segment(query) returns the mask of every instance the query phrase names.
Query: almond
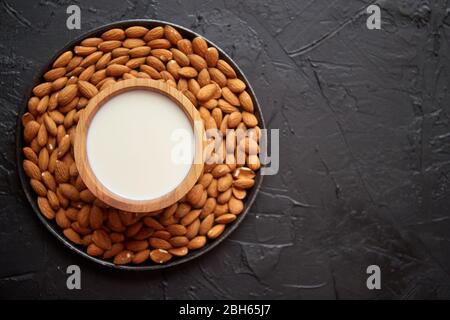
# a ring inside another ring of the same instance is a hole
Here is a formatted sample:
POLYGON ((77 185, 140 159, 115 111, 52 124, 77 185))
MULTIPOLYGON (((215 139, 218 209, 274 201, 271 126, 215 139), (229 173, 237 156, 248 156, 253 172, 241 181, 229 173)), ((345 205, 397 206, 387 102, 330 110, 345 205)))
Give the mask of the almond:
POLYGON ((225 175, 230 172, 230 171, 229 167, 225 164, 219 164, 213 169, 211 173, 214 178, 219 178, 225 175))
POLYGON ((251 97, 248 93, 247 91, 243 91, 239 96, 239 100, 242 108, 246 111, 252 113, 254 112, 254 107, 253 102, 251 97))
POLYGON ((64 87, 67 83, 68 82, 68 78, 66 77, 62 77, 52 82, 51 87, 52 90, 54 91, 58 91, 64 87))
POLYGON ((187 246, 189 250, 194 250, 202 248, 206 243, 206 237, 204 236, 197 236, 190 240, 187 246))
POLYGON ((58 160, 57 160, 55 164, 54 172, 55 176, 55 179, 57 183, 63 183, 68 181, 70 177, 69 167, 63 162, 58 160))
POLYGON ((103 221, 103 213, 101 209, 98 206, 94 205, 93 205, 90 210, 89 221, 90 227, 93 229, 97 229, 101 228, 103 221))
POLYGON ((105 52, 109 52, 117 48, 119 48, 122 44, 122 42, 117 40, 108 40, 110 41, 105 41, 99 44, 98 47, 99 50, 105 52))
POLYGON ((228 127, 231 128, 236 128, 241 121, 242 119, 242 114, 238 111, 236 111, 231 113, 228 119, 228 127))
MULTIPOLYGON (((229 103, 223 99, 219 99, 218 102, 218 106, 222 111, 224 113, 231 113, 239 110, 234 106, 229 103)), ((225 121, 225 118, 224 119, 225 121)))
POLYGON ((161 249, 155 249, 150 252, 150 257, 153 262, 161 264, 164 263, 168 261, 172 258, 172 256, 168 251, 161 249))
POLYGON ((127 37, 132 38, 140 38, 146 35, 148 31, 149 30, 145 27, 141 26, 134 26, 127 28, 125 31, 127 37))
POLYGON ((150 47, 146 46, 141 46, 131 49, 128 54, 132 58, 145 57, 149 55, 151 50, 150 47))
POLYGON ((43 97, 39 102, 36 108, 36 112, 40 114, 43 114, 47 109, 49 105, 49 99, 50 101, 48 94, 47 96, 43 97))
POLYGON ((244 123, 248 128, 252 128, 258 125, 258 121, 255 115, 252 113, 245 111, 242 114, 242 120, 244 123))
MULTIPOLYGON (((83 59, 82 57, 78 56, 74 56, 69 62, 66 67, 66 72, 70 72, 79 66, 79 65, 83 59)), ((67 74, 65 75, 68 77, 70 77, 67 74)))
POLYGON ((237 219, 236 215, 232 214, 223 214, 215 219, 215 222, 219 224, 227 224, 232 222, 237 219))
POLYGON ((86 81, 78 81, 78 88, 81 94, 88 99, 90 99, 96 95, 97 93, 98 95, 98 89, 92 84, 86 81))
POLYGON ((78 201, 80 197, 78 190, 72 185, 70 184, 64 183, 59 185, 60 190, 63 196, 73 201, 78 201))
POLYGON ((128 38, 124 40, 122 44, 123 47, 131 49, 138 47, 143 46, 146 44, 144 40, 136 38, 128 38))
POLYGON ((152 217, 146 217, 143 219, 143 223, 147 226, 155 230, 163 230, 164 228, 164 226, 155 219, 152 217))
POLYGON ((181 218, 183 217, 190 212, 191 208, 191 206, 189 204, 185 203, 180 203, 175 213, 175 217, 177 218, 181 218))
POLYGON ((173 248, 168 250, 169 253, 174 256, 180 257, 185 256, 188 252, 188 251, 187 247, 181 247, 177 248, 173 248))
POLYGON ((58 97, 58 103, 62 106, 69 104, 77 95, 78 93, 78 87, 76 84, 72 84, 67 86, 59 92, 58 97))
POLYGON ((116 255, 114 259, 114 264, 120 265, 129 264, 132 260, 134 258, 134 254, 130 251, 128 250, 124 250, 116 255))
POLYGON ((67 51, 63 53, 54 61, 53 66, 53 68, 65 67, 69 62, 72 59, 73 55, 72 51, 67 51))
POLYGON ((114 243, 113 245, 112 243, 111 249, 105 251, 103 255, 103 259, 109 259, 115 256, 124 250, 124 245, 121 243, 114 243))
POLYGON ((203 57, 204 57, 208 48, 207 42, 201 37, 197 37, 192 40, 192 46, 194 53, 195 53, 203 57))
POLYGON ((40 128, 36 137, 37 142, 40 147, 44 147, 47 143, 48 139, 48 135, 47 131, 45 127, 46 126, 42 124, 40 127, 40 128))
POLYGON ((39 168, 36 164, 29 160, 24 160, 23 163, 23 168, 25 172, 25 173, 29 178, 37 180, 41 180, 41 172, 39 168))
POLYGON ((185 246, 189 243, 189 239, 187 237, 183 236, 177 236, 170 238, 169 243, 174 247, 181 247, 185 246))
POLYGON ((92 53, 83 59, 80 64, 80 67, 86 68, 90 66, 95 65, 99 59, 103 56, 103 52, 99 51, 92 53))
MULTIPOLYGON (((25 127, 29 122, 35 120, 34 116, 29 112, 26 112, 22 117, 21 122, 22 120, 22 125, 25 127)), ((37 99, 39 98, 36 97, 32 97, 37 99)))
POLYGON ((254 171, 249 168, 245 167, 239 167, 234 173, 233 175, 235 179, 244 178, 254 179, 254 178, 256 175, 254 171))
POLYGON ((156 57, 161 60, 161 61, 166 62, 172 59, 173 56, 171 51, 170 51, 166 49, 152 49, 150 54, 156 57))
POLYGON ((26 158, 36 164, 38 164, 38 158, 35 152, 29 147, 25 147, 24 149, 23 147, 23 153, 25 157, 26 158))
POLYGON ((207 101, 211 99, 212 99, 213 96, 217 89, 215 84, 208 84, 201 88, 197 94, 197 98, 201 101, 207 101))
POLYGON ((116 28, 114 29, 112 29, 105 32, 101 35, 101 38, 106 41, 115 40, 123 40, 125 37, 126 36, 124 31, 122 29, 116 28))
POLYGON ((223 192, 228 190, 231 187, 233 183, 233 179, 231 175, 229 173, 224 176, 218 179, 217 189, 219 192, 223 192))
POLYGON ((89 227, 90 221, 90 215, 91 207, 87 205, 85 206, 83 206, 79 211, 77 215, 77 220, 80 226, 84 228, 85 228, 89 227))
POLYGON ((141 251, 147 249, 147 248, 149 244, 147 240, 133 240, 131 241, 127 241, 125 244, 125 246, 128 250, 136 252, 141 251))
POLYGON ((30 142, 31 141, 35 138, 38 133, 40 128, 40 124, 37 122, 33 120, 29 122, 28 122, 24 130, 24 138, 26 142, 30 142))
POLYGON ((142 228, 141 229, 134 237, 133 235, 133 239, 138 240, 143 240, 147 239, 153 235, 155 233, 153 229, 146 227, 142 228))
POLYGON ((227 82, 227 86, 231 91, 235 93, 239 93, 243 92, 246 88, 246 86, 244 82, 241 80, 236 78, 234 79, 228 79, 227 82))
POLYGON ((125 73, 129 72, 131 69, 126 66, 118 64, 112 64, 108 66, 106 70, 106 75, 108 76, 119 77, 123 75, 125 73))
POLYGON ((37 203, 39 208, 41 212, 47 219, 51 220, 55 217, 55 213, 51 206, 50 205, 48 199, 44 197, 38 197, 37 203))
POLYGON ((192 204, 194 204, 198 202, 201 198, 204 188, 201 184, 197 184, 187 193, 186 197, 187 201, 188 201, 192 204))
POLYGON ((144 64, 140 66, 140 70, 143 72, 144 72, 149 75, 152 79, 161 79, 161 76, 159 72, 154 68, 150 66, 144 64))
POLYGON ((222 88, 226 86, 227 84, 227 79, 225 75, 218 69, 216 68, 209 68, 208 70, 211 80, 215 82, 222 88))
POLYGON ((165 25, 164 28, 164 36, 174 45, 176 45, 178 41, 182 39, 182 37, 180 33, 173 27, 168 25, 165 25))
POLYGON ((120 47, 119 48, 113 49, 111 52, 111 56, 112 58, 116 58, 122 56, 127 56, 130 50, 131 49, 120 47))
POLYGON ((229 78, 236 78, 236 74, 233 68, 225 61, 221 59, 219 59, 217 63, 217 67, 223 74, 229 78))
POLYGON ((199 73, 202 69, 206 69, 208 66, 204 58, 197 54, 191 54, 187 56, 189 57, 190 65, 196 69, 199 73))
POLYGON ((193 78, 197 76, 198 74, 197 70, 191 67, 183 67, 178 70, 178 75, 187 78, 193 78))
POLYGON ((46 171, 48 167, 49 159, 49 154, 47 149, 46 148, 42 148, 39 153, 38 164, 39 167, 41 172, 46 171))
POLYGON ((102 230, 95 230, 93 234, 92 235, 92 240, 98 247, 103 249, 104 250, 110 250, 112 245, 111 240, 106 232, 102 230))
POLYGON ((81 57, 87 56, 91 54, 97 50, 98 49, 94 47, 76 46, 75 45, 74 52, 79 56, 83 56, 81 57))
POLYGON ((181 224, 181 225, 185 226, 189 225, 199 217, 201 213, 201 210, 197 209, 198 210, 193 210, 191 211, 182 218, 180 222, 181 224))
POLYGON ((233 186, 237 188, 243 189, 247 189, 252 187, 254 185, 254 181, 255 180, 246 178, 243 178, 236 180, 233 182, 233 186))
POLYGON ((210 197, 209 199, 208 197, 202 209, 201 218, 203 218, 213 212, 216 206, 217 202, 216 198, 214 198, 210 197))
POLYGON ((149 242, 150 246, 156 249, 162 249, 167 250, 171 248, 172 247, 170 243, 165 240, 159 238, 151 237, 149 240, 149 242))
POLYGON ((169 49, 171 46, 171 44, 169 40, 165 39, 156 39, 149 41, 147 44, 152 50, 157 49, 169 49))
POLYGON ((190 60, 187 55, 182 52, 182 51, 175 48, 172 48, 171 51, 173 55, 173 57, 178 64, 183 67, 189 66, 190 62, 190 60))
POLYGON ((162 38, 164 34, 164 28, 160 26, 158 26, 148 31, 144 37, 144 41, 150 41, 156 39, 162 38))
MULTIPOLYGON (((136 221, 138 222, 133 223, 127 227, 125 234, 129 238, 133 237, 139 233, 142 228, 143 224, 141 221, 136 221)), ((133 220, 135 220, 134 218, 133 220)))
POLYGON ((213 227, 214 223, 214 214, 211 213, 204 218, 200 225, 199 231, 199 235, 206 235, 209 230, 213 227))
POLYGON ((164 63, 159 59, 153 56, 148 56, 146 59, 146 64, 152 67, 158 71, 160 72, 166 70, 166 67, 164 63))
POLYGON ((131 261, 135 264, 140 264, 144 262, 149 258, 150 254, 150 250, 146 250, 148 249, 144 250, 143 250, 136 253, 131 261))
POLYGON ((88 245, 87 250, 88 255, 93 256, 100 256, 104 254, 104 250, 96 245, 97 244, 92 243, 88 245))
POLYGON ((47 194, 47 190, 43 183, 38 180, 34 179, 31 179, 30 184, 31 186, 38 196, 43 197, 45 197, 47 194))
POLYGON ((58 158, 62 158, 67 152, 70 148, 71 144, 70 137, 68 134, 65 134, 61 139, 61 140, 59 143, 58 150, 57 152, 58 158))
MULTIPOLYGON (((230 213, 237 215, 241 213, 243 211, 244 205, 242 201, 243 200, 238 199, 233 196, 228 203, 230 213)), ((234 194, 234 191, 233 192, 234 194)))
POLYGON ((44 113, 43 120, 45 125, 48 133, 53 136, 56 136, 57 132, 57 126, 54 120, 46 113, 45 115, 44 113))
POLYGON ((110 234, 110 237, 113 243, 117 243, 122 242, 125 240, 125 236, 121 233, 114 232, 110 234))
POLYGON ((68 228, 63 231, 64 234, 68 239, 76 244, 81 244, 81 239, 79 235, 71 228, 68 228))
POLYGON ((41 176, 44 184, 49 190, 56 191, 56 183, 53 177, 54 176, 49 173, 51 172, 45 171, 47 172, 43 172, 41 176))
POLYGON ((222 97, 229 103, 234 106, 240 106, 240 102, 238 97, 227 87, 223 87, 222 90, 222 97))
POLYGON ((215 239, 220 236, 223 232, 225 228, 225 225, 223 224, 217 224, 208 231, 207 236, 210 239, 215 239))
POLYGON ((71 222, 67 217, 65 213, 65 210, 61 208, 61 209, 58 210, 55 217, 55 220, 59 227, 60 227, 63 229, 65 229, 70 228, 71 224, 71 222))
POLYGON ((59 78, 64 76, 66 72, 66 69, 63 67, 58 67, 60 68, 55 68, 48 71, 43 76, 46 81, 54 81, 59 78))
POLYGON ((193 53, 193 50, 191 41, 188 39, 182 39, 177 42, 177 46, 179 50, 183 52, 184 54, 188 55, 193 53))
POLYGON ((92 38, 87 38, 82 41, 81 44, 82 46, 93 47, 97 47, 102 41, 103 43, 103 39, 94 37, 90 37, 92 38))
POLYGON ((186 227, 180 224, 172 224, 174 225, 170 225, 166 228, 169 233, 173 236, 181 236, 185 235, 187 231, 186 227))
POLYGON ((96 70, 100 70, 105 68, 111 60, 112 54, 113 53, 110 52, 103 54, 100 59, 96 62, 96 70))
POLYGON ((208 67, 215 67, 217 64, 219 57, 219 53, 217 49, 212 47, 210 49, 209 47, 205 53, 205 59, 207 63, 208 67))
POLYGON ((199 231, 200 225, 201 224, 199 219, 197 219, 187 227, 187 231, 185 235, 188 239, 192 239, 197 235, 199 231))
MULTIPOLYGON (((152 236, 156 238, 159 238, 167 241, 168 240, 170 239, 171 235, 168 231, 163 230, 159 230, 159 231, 154 232, 152 236)), ((173 217, 171 217, 166 219, 171 220, 171 224, 173 224, 173 217)), ((164 220, 163 222, 165 222, 164 220)))

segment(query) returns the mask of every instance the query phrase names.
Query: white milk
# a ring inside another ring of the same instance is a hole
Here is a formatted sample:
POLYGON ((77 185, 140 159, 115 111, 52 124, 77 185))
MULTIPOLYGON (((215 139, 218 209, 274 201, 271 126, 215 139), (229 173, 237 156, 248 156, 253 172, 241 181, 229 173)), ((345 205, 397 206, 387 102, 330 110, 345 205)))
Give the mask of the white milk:
POLYGON ((192 164, 195 142, 192 127, 188 117, 177 104, 162 94, 146 90, 134 90, 119 94, 102 105, 90 123, 87 138, 87 157, 93 172, 99 181, 112 192, 125 198, 133 200, 150 200, 166 194, 178 186, 186 176, 192 164), (185 156, 184 162, 173 156, 181 153, 185 156))

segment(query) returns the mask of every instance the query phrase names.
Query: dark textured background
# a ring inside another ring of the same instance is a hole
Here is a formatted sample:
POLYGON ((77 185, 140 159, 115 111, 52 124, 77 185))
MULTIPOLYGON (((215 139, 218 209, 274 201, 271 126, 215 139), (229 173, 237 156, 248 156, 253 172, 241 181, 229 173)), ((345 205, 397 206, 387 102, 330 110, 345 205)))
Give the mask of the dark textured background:
POLYGON ((396 0, 376 2, 382 7, 382 30, 367 30, 365 8, 375 1, 339 0, 302 1, 286 0, 244 1, 121 1, 55 1, 51 0, 31 1, 0 0, 0 298, 139 298, 167 299, 178 298, 276 298, 450 298, 450 24, 450 1, 396 0), (128 18, 152 18, 170 21, 188 27, 210 39, 232 56, 250 80, 260 101, 268 126, 280 129, 280 173, 266 178, 255 205, 239 229, 215 250, 187 265, 161 272, 123 272, 110 270, 89 262, 68 250, 46 230, 29 206, 20 187, 15 158, 14 133, 18 110, 31 80, 52 55, 67 42, 93 27, 128 18), (76 263, 82 268, 82 291, 66 290, 66 267, 76 263), (382 290, 369 291, 366 287, 366 267, 373 264, 380 265, 382 273, 382 290), (66 7, 77 3, 82 9, 82 30, 66 30, 66 7))

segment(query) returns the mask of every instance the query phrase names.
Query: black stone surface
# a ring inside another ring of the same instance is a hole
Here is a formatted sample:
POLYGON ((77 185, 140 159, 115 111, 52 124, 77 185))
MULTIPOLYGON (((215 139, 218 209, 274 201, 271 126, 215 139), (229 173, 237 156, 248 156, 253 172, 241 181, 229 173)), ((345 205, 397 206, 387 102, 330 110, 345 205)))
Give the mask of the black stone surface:
POLYGON ((381 30, 367 30, 365 9, 375 1, 342 0, 332 1, 257 0, 245 1, 106 1, 26 1, 0 0, 0 298, 44 298, 227 299, 384 298, 389 299, 450 298, 450 5, 448 1, 402 0, 380 1, 382 24, 381 30), (31 80, 54 53, 67 42, 93 27, 129 18, 152 18, 170 21, 188 27, 213 41, 231 55, 249 78, 261 103, 268 127, 280 129, 280 173, 266 178, 255 205, 238 230, 215 250, 192 262, 170 270, 154 272, 127 272, 105 269, 72 253, 53 237, 38 220, 25 199, 18 180, 14 136, 18 110, 31 80), (66 286, 66 267, 72 264, 80 265, 82 272, 82 290, 68 290, 66 286), (66 9, 69 4, 78 4, 82 12, 82 30, 68 30, 66 9), (368 290, 366 268, 374 264, 381 267, 381 290, 368 290))

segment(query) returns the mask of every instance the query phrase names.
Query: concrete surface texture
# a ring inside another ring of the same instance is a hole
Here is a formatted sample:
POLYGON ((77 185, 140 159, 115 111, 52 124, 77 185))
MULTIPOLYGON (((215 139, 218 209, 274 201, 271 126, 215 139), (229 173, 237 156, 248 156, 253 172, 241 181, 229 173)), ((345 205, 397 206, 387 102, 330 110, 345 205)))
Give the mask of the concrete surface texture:
POLYGON ((335 1, 256 0, 244 1, 132 1, 76 1, 81 9, 81 30, 67 30, 66 25, 68 1, 25 1, 1 0, 0 5, 0 262, 0 298, 52 298, 217 299, 394 298, 450 298, 450 43, 450 5, 449 1, 402 0, 380 1, 339 0, 335 1), (261 191, 250 213, 236 232, 215 250, 183 266, 160 272, 121 272, 102 268, 69 251, 48 232, 34 214, 21 189, 17 173, 14 134, 18 111, 30 82, 53 54, 68 41, 96 26, 131 18, 151 18, 169 21, 188 27, 213 41, 233 57, 251 82, 260 101, 268 127, 280 129, 280 173, 266 177, 261 191), (66 267, 72 264, 80 265, 82 272, 82 290, 67 290, 66 285, 66 267), (368 30, 366 7, 374 2, 381 7, 381 30, 368 30), (368 290, 366 267, 377 264, 381 269, 381 290, 368 290))

